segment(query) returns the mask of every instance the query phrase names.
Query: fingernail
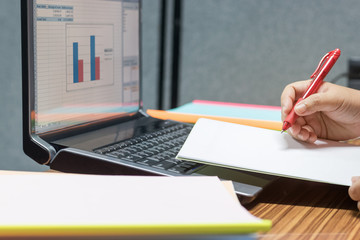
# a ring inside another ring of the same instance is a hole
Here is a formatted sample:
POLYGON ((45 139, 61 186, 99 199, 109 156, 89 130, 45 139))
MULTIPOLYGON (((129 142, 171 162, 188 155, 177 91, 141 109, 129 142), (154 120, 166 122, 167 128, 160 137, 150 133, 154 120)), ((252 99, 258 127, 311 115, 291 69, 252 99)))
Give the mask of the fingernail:
POLYGON ((295 106, 295 111, 299 113, 304 113, 306 110, 306 105, 302 103, 300 103, 295 106))
POLYGON ((293 134, 292 128, 290 127, 287 131, 291 134, 293 134))
POLYGON ((304 141, 305 139, 303 134, 299 133, 297 136, 300 140, 304 141))

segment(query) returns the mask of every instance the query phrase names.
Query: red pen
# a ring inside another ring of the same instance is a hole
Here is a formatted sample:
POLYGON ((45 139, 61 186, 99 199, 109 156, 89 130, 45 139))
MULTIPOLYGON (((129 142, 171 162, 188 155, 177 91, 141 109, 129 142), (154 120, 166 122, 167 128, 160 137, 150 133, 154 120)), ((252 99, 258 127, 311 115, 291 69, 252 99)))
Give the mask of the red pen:
MULTIPOLYGON (((332 51, 327 53, 320 61, 318 66, 315 71, 311 76, 310 78, 313 79, 311 83, 305 92, 302 98, 298 99, 298 100, 294 106, 304 99, 313 94, 318 90, 324 79, 335 63, 339 57, 341 53, 340 49, 336 49, 332 51)), ((293 125, 298 117, 293 108, 289 114, 283 122, 282 131, 283 132, 285 131, 293 125)))

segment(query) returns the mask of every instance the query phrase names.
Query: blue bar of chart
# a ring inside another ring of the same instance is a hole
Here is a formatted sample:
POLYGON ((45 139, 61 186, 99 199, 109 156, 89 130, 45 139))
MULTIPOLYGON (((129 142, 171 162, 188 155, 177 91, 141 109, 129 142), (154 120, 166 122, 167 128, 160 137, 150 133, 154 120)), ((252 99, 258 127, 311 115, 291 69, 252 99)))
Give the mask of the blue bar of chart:
POLYGON ((100 57, 98 56, 96 56, 95 45, 95 36, 93 35, 91 36, 90 37, 90 53, 91 71, 91 80, 100 80, 100 57))
POLYGON ((91 81, 96 80, 95 75, 96 75, 95 62, 95 36, 91 35, 93 36, 90 36, 90 50, 91 72, 91 81))
POLYGON ((78 64, 78 44, 79 43, 75 42, 73 44, 73 81, 74 83, 78 83, 79 81, 79 73, 78 69, 79 71, 78 64))

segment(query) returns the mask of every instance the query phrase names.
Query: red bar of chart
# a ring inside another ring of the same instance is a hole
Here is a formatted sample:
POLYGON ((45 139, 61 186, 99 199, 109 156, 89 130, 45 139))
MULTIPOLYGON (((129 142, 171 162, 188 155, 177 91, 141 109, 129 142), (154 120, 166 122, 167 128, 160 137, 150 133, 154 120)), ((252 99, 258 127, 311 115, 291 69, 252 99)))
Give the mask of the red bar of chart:
POLYGON ((95 80, 100 80, 100 57, 95 57, 95 80))
POLYGON ((84 61, 81 59, 79 60, 78 61, 78 82, 83 82, 84 80, 84 69, 83 65, 84 61))

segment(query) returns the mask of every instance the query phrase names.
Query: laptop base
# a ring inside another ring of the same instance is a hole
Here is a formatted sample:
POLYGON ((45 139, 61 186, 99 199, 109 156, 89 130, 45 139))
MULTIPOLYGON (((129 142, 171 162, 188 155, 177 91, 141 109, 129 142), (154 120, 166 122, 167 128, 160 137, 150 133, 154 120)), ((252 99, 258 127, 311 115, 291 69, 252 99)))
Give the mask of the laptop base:
MULTIPOLYGON (((137 168, 124 162, 115 162, 105 158, 100 155, 87 152, 82 150, 71 148, 66 148, 59 151, 49 165, 52 170, 68 173, 94 174, 111 175, 136 175, 159 176, 185 176, 183 175, 174 173, 170 175, 169 172, 160 170, 155 172, 151 168, 147 169, 141 166, 142 167, 137 168)), ((241 171, 210 166, 205 166, 199 171, 190 175, 193 176, 218 176, 222 179, 233 181, 234 188, 241 203, 245 204, 249 203, 259 195, 263 188, 273 182, 277 177, 245 172, 241 171)))

